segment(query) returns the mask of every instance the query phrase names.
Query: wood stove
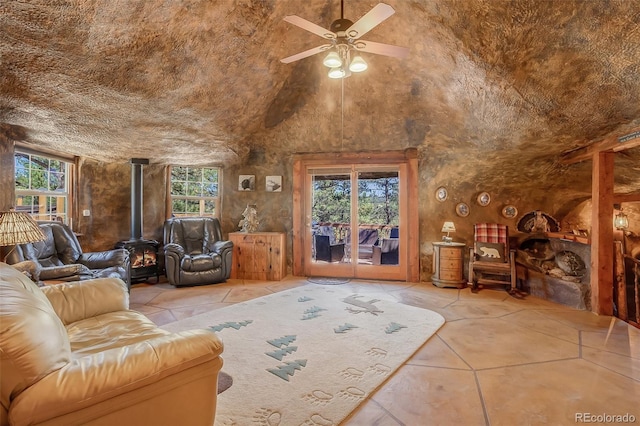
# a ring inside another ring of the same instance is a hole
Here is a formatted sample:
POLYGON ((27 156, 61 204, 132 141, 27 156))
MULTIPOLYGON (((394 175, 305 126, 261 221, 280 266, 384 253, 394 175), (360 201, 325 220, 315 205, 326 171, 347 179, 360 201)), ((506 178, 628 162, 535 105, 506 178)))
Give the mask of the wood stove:
POLYGON ((159 281, 160 271, 158 260, 158 255, 159 243, 154 240, 142 239, 143 199, 143 165, 149 164, 149 159, 143 159, 133 158, 131 161, 132 168, 131 181, 131 239, 126 241, 121 241, 116 244, 116 248, 124 248, 128 250, 130 255, 131 277, 131 282, 144 280, 155 275, 157 283, 159 281))

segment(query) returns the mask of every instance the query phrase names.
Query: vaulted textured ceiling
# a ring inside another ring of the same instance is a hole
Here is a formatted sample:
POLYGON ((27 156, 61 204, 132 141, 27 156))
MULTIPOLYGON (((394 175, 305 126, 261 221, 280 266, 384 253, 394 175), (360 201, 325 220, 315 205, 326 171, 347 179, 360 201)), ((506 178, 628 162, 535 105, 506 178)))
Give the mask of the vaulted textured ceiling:
MULTIPOLYGON (((8 0, 0 3, 0 131, 9 139, 109 162, 144 156, 157 163, 190 164, 245 163, 255 151, 284 155, 296 152, 383 150, 418 147, 424 167, 436 170, 444 166, 461 180, 480 180, 502 186, 579 187, 588 193, 590 165, 564 166, 557 161, 563 152, 640 128, 640 2, 626 0, 546 0, 542 1, 470 0, 385 0, 397 13, 367 34, 368 40, 408 47, 410 54, 403 60, 365 53, 370 69, 344 80, 329 80, 320 54, 286 65, 278 60, 323 43, 322 39, 282 20, 292 13, 327 28, 340 16, 340 0, 202 0, 164 1, 146 0, 28 1, 8 0)), ((634 148, 616 156, 616 190, 632 192, 640 190, 640 148, 634 148)), ((379 2, 375 0, 344 0, 344 16, 355 21, 379 2)))

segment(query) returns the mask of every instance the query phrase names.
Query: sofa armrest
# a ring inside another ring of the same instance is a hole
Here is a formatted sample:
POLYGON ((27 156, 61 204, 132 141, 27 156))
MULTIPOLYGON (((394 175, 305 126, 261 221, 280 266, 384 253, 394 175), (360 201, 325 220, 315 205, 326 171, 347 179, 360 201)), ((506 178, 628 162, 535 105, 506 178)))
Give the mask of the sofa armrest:
POLYGON ((65 325, 84 319, 106 313, 127 310, 129 306, 129 295, 126 283, 117 278, 99 278, 79 282, 56 284, 42 287, 43 291, 49 300, 58 316, 65 325))
POLYGON ((121 266, 127 270, 127 263, 129 260, 129 252, 123 248, 121 249, 116 249, 99 252, 90 252, 82 254, 78 261, 83 264, 92 269, 105 269, 114 266, 121 266))
POLYGON ((90 274, 91 272, 87 267, 81 264, 70 264, 66 265, 58 266, 53 266, 41 267, 39 275, 40 280, 47 280, 68 279, 75 276, 79 280, 79 276, 83 274, 90 274))
POLYGON ((183 247, 175 243, 169 243, 164 246, 164 248, 165 254, 177 256, 179 258, 181 258, 185 256, 185 251, 183 247))
POLYGON ((219 358, 224 346, 221 341, 211 330, 192 330, 153 338, 148 340, 75 359, 64 367, 52 373, 25 390, 12 401, 9 413, 10 424, 37 424, 96 404, 156 383, 165 378, 219 358))

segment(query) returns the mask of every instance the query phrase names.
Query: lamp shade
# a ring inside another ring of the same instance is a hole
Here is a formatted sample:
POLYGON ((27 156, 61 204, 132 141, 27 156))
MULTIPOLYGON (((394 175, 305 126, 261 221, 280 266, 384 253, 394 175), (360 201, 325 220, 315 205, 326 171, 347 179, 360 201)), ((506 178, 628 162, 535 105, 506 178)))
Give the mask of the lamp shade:
POLYGON ((337 79, 342 78, 344 77, 346 73, 344 69, 341 67, 337 67, 335 68, 331 68, 329 72, 328 71, 328 76, 333 79, 337 79))
POLYGON ((0 246, 8 246, 46 240, 45 236, 39 226, 28 214, 11 210, 6 212, 0 212, 0 246))
POLYGON ((447 232, 447 233, 456 231, 455 226, 453 222, 447 221, 448 222, 444 222, 441 232, 447 232))
POLYGON ((354 57, 349 66, 350 71, 355 72, 361 72, 365 71, 368 67, 367 63, 364 60, 360 55, 358 55, 354 57))
POLYGON ((336 51, 331 51, 325 58, 323 61, 324 65, 330 68, 336 68, 341 66, 342 65, 342 61, 339 55, 336 51))

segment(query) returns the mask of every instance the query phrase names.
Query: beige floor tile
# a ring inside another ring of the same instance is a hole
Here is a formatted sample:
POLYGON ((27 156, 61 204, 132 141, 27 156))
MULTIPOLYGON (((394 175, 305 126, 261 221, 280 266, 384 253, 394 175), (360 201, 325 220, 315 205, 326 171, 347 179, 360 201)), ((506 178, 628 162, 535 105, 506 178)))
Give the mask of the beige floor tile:
POLYGON ((405 425, 485 425, 485 421, 480 398, 473 372, 467 371, 407 365, 400 368, 383 387, 374 394, 372 399, 405 425))
POLYGON ((518 308, 498 301, 488 301, 478 300, 474 301, 466 300, 459 300, 461 301, 456 301, 447 306, 444 310, 460 317, 469 319, 476 318, 498 318, 510 314, 519 310, 518 308))
MULTIPOLYGON (((470 366, 466 363, 437 335, 433 336, 406 362, 411 365, 418 365, 456 369, 469 370, 470 366)), ((447 327, 447 322, 442 327, 447 327)))
POLYGON ((230 288, 210 286, 199 286, 195 287, 181 287, 171 292, 164 292, 157 295, 150 303, 150 304, 168 309, 172 309, 180 307, 193 306, 204 304, 222 302, 229 292, 230 288))
POLYGON ((640 360, 640 330, 636 329, 629 329, 627 334, 611 332, 612 333, 583 331, 581 334, 583 347, 584 346, 631 357, 640 360))
POLYGON ((477 372, 490 423, 494 425, 563 425, 577 424, 576 413, 606 414, 619 414, 632 413, 640 420, 640 387, 637 382, 583 360, 566 360, 561 361, 481 371, 477 372))
POLYGON ((247 301, 256 298, 268 295, 274 293, 264 285, 259 285, 257 282, 256 285, 250 285, 238 286, 229 290, 228 294, 226 296, 222 301, 226 303, 238 303, 247 301))
POLYGON ((505 301, 513 297, 505 290, 501 289, 495 289, 491 288, 487 289, 482 289, 475 293, 471 291, 471 287, 467 287, 459 290, 459 300, 478 301, 486 301, 490 300, 499 301, 505 301))
POLYGON ((640 387, 640 359, 633 358, 626 356, 587 347, 582 347, 582 358, 586 360, 616 372, 639 382, 640 387))
POLYGON ((411 288, 395 291, 390 293, 395 296, 399 302, 404 303, 408 305, 415 306, 427 309, 442 308, 450 305, 456 301, 457 295, 455 291, 450 294, 454 297, 447 297, 447 295, 439 292, 435 292, 421 288, 411 288))
POLYGON ((519 326, 500 319, 489 318, 487 319, 468 319, 449 323, 437 332, 439 336, 474 369, 481 369, 540 362, 579 357, 578 345, 519 326))
POLYGON ((549 317, 557 320, 571 327, 584 331, 599 331, 608 332, 611 327, 611 332, 620 333, 626 333, 628 328, 627 324, 615 318, 607 316, 600 316, 588 311, 584 311, 568 309, 559 311, 552 310, 547 313, 549 317))
POLYGON ((366 401, 351 414, 352 415, 340 424, 344 426, 404 426, 391 416, 387 411, 382 408, 375 402, 371 400, 366 401))
POLYGON ((176 321, 176 319, 173 315, 170 310, 164 310, 153 313, 145 314, 151 321, 153 321, 156 325, 160 326, 176 321))
POLYGON ((188 318, 204 313, 214 310, 234 305, 231 303, 212 303, 210 304, 203 304, 201 305, 182 307, 170 309, 173 315, 177 320, 188 318))
POLYGON ((578 344, 580 341, 579 331, 572 327, 570 327, 553 319, 549 319, 545 310, 522 310, 505 316, 501 317, 502 320, 517 324, 524 328, 526 328, 573 343, 578 344))
POLYGON ((130 303, 129 309, 137 311, 145 315, 147 315, 163 311, 166 309, 150 305, 138 304, 130 303))

